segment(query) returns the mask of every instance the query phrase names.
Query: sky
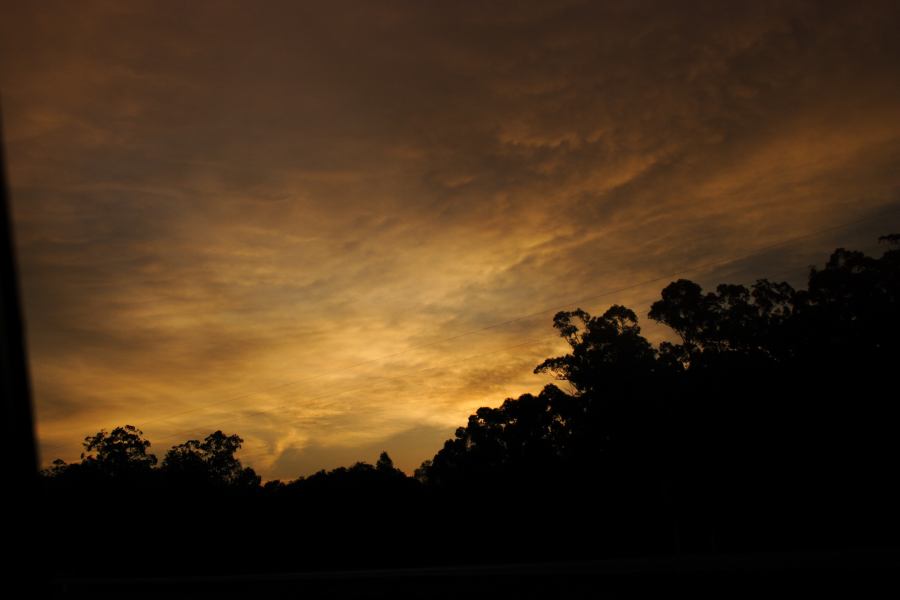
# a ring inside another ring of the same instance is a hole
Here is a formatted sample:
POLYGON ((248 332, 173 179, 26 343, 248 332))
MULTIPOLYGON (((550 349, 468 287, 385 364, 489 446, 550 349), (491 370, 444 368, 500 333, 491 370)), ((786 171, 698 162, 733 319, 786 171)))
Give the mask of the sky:
POLYGON ((170 446, 222 429, 246 440, 239 457, 267 479, 290 479, 362 460, 372 462, 385 449, 407 473, 432 456, 476 408, 540 389, 551 379, 532 373, 536 364, 567 349, 551 326, 554 312, 581 307, 595 315, 618 303, 636 310, 647 337, 656 343, 670 334, 645 316, 666 283, 683 276, 709 287, 724 282, 749 284, 762 277, 803 285, 807 271, 840 245, 880 255, 877 236, 900 231, 900 10, 898 2, 290 2, 48 1, 33 3, 0 0, 0 94, 41 459, 77 460, 85 436, 126 423, 142 428, 160 458, 170 446))

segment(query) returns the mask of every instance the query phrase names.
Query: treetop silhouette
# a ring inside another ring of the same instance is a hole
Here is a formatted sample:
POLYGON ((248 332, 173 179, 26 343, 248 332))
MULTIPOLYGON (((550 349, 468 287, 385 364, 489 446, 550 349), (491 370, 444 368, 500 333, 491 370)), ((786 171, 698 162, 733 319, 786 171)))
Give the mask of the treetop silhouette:
POLYGON ((44 472, 45 487, 77 505, 91 489, 140 489, 166 517, 160 531, 197 529, 198 514, 182 508, 219 506, 207 517, 207 534, 226 522, 255 544, 285 527, 296 537, 316 541, 296 551, 312 564, 326 554, 345 567, 350 547, 369 556, 383 555, 379 542, 405 540, 395 556, 439 556, 456 561, 473 553, 494 559, 716 551, 739 551, 900 543, 899 495, 891 484, 900 449, 895 430, 900 411, 892 398, 900 355, 900 234, 880 238, 889 247, 878 259, 839 247, 821 269, 811 268, 805 290, 761 278, 750 286, 723 284, 708 292, 686 278, 669 283, 649 309, 648 317, 671 328, 679 340, 654 346, 642 335, 637 314, 617 304, 596 317, 581 309, 556 313, 552 325, 569 346, 567 354, 546 359, 534 368, 572 386, 570 392, 550 384, 538 393, 506 399, 499 407, 480 407, 443 447, 408 478, 383 451, 374 465, 365 462, 261 486, 259 476, 235 457, 244 440, 221 431, 171 447, 158 467, 141 430, 129 425, 86 437, 81 465, 56 462, 44 472))

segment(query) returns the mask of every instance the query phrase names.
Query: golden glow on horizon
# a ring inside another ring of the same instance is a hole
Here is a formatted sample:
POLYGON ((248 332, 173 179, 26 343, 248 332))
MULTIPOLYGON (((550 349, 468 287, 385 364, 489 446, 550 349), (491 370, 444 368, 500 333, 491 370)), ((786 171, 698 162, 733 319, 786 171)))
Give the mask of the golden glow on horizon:
MULTIPOLYGON (((439 8, 420 3, 301 6, 291 2, 113 3, 99 2, 5 3, 0 33, 0 83, 43 462, 77 459, 80 440, 101 428, 130 423, 144 429, 159 457, 173 444, 220 428, 246 438, 242 458, 267 478, 289 478, 390 453, 407 472, 432 455, 475 408, 539 389, 548 379, 531 372, 542 359, 565 350, 551 326, 552 312, 485 329, 514 317, 718 260, 859 218, 868 222, 711 270, 684 274, 706 285, 768 277, 801 281, 806 269, 838 245, 873 250, 876 236, 900 229, 895 209, 900 195, 900 8, 891 2, 825 7, 812 4, 656 6, 543 3, 439 8)), ((581 306, 595 313, 616 302, 633 307, 652 340, 666 334, 643 317, 665 282, 629 289, 581 306)))

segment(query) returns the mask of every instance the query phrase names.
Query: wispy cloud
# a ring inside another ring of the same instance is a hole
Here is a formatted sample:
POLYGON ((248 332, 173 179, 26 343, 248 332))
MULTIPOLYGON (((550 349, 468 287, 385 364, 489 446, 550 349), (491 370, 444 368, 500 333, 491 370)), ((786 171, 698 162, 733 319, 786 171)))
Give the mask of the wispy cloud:
MULTIPOLYGON (((268 477, 290 477, 395 449, 407 471, 432 454, 474 408, 541 387, 548 379, 530 372, 537 362, 564 350, 549 324, 554 308, 587 299, 583 307, 598 313, 614 301, 643 312, 666 281, 633 285, 681 271, 705 284, 770 276, 802 281, 805 268, 838 244, 872 249, 875 236, 899 228, 900 152, 900 15, 896 3, 835 4, 807 3, 532 3, 432 6, 415 2, 302 5, 287 2, 59 3, 8 6, 0 31, 0 77, 41 442, 45 460, 76 457, 82 436, 126 421, 144 427, 157 450, 219 427, 246 437, 246 457, 268 477), (719 263, 819 229, 827 232, 726 265, 719 263), (843 230, 829 227, 862 218, 871 220, 843 230)), ((647 335, 660 340, 666 332, 646 322, 647 335)))

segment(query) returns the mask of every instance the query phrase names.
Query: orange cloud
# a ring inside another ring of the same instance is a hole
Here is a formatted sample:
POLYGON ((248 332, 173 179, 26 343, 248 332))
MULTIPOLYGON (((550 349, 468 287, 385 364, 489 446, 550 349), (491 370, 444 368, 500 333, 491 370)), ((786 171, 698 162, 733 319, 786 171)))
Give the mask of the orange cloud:
MULTIPOLYGON (((877 235, 896 229, 900 165, 900 48, 897 3, 831 6, 802 3, 726 5, 547 3, 483 6, 349 3, 325 7, 287 3, 57 3, 10 6, 0 30, 0 79, 43 459, 76 457, 84 434, 127 422, 143 427, 160 454, 171 444, 221 428, 246 437, 245 457, 267 477, 289 477, 390 451, 406 471, 430 456, 475 407, 540 388, 548 379, 530 372, 543 358, 565 351, 549 325, 554 309, 581 306, 595 313, 621 302, 644 314, 672 272, 709 284, 768 276, 801 282, 807 267, 837 245, 869 248, 877 235), (738 260, 752 250, 822 229, 824 233, 738 260), (868 217, 855 227, 829 228, 868 217)), ((668 332, 644 322, 646 335, 658 341, 668 332)))

